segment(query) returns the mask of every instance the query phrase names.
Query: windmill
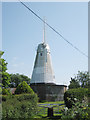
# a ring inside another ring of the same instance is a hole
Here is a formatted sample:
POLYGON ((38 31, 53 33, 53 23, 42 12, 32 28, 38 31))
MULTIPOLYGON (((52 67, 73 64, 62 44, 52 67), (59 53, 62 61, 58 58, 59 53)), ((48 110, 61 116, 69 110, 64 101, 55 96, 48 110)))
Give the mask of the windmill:
POLYGON ((40 101, 45 100, 50 101, 54 101, 63 100, 64 90, 67 87, 64 85, 57 85, 55 81, 55 76, 53 70, 51 58, 49 45, 46 42, 45 27, 45 21, 44 23, 43 35, 43 39, 42 43, 39 44, 37 48, 36 58, 35 59, 32 75, 30 83, 30 85, 34 91, 35 92, 38 94, 39 98, 40 101))
POLYGON ((30 83, 33 84, 39 84, 37 83, 41 84, 39 83, 47 84, 47 83, 51 84, 55 84, 55 77, 52 66, 51 58, 49 45, 46 43, 45 36, 45 22, 44 22, 43 37, 43 42, 38 45, 37 52, 34 65, 32 76, 31 81, 30 83))

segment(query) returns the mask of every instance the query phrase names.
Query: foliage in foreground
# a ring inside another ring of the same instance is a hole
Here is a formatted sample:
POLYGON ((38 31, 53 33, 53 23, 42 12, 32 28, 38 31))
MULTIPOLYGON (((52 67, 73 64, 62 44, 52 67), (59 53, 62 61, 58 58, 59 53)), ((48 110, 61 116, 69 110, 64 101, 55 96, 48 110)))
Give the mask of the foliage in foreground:
POLYGON ((62 110, 62 113, 61 120, 89 120, 90 111, 90 107, 88 105, 88 96, 89 92, 87 88, 79 88, 77 89, 70 89, 65 92, 64 97, 65 105, 66 105, 65 109, 62 110))
POLYGON ((0 86, 2 83, 2 86, 6 88, 6 86, 7 88, 10 83, 10 77, 9 73, 6 72, 7 68, 7 63, 5 59, 1 58, 4 53, 5 52, 0 51, 0 76, 1 80, 0 81, 0 86))
POLYGON ((85 96, 88 97, 88 93, 89 95, 88 90, 87 88, 79 88, 77 89, 70 89, 66 91, 64 95, 64 99, 66 107, 71 108, 73 104, 74 104, 76 99, 77 99, 81 102, 83 100, 85 96))
POLYGON ((2 98, 2 109, 3 107, 2 112, 2 118, 6 118, 7 119, 13 118, 17 119, 22 118, 26 119, 27 118, 34 118, 32 117, 36 114, 37 110, 37 105, 38 99, 36 94, 21 94, 19 95, 15 95, 9 96, 9 95, 7 96, 3 95, 2 98))
POLYGON ((10 95, 11 94, 9 89, 7 89, 3 88, 2 91, 2 95, 10 95))
POLYGON ((74 103, 74 105, 70 108, 65 107, 62 111, 61 114, 62 112, 61 120, 89 120, 90 118, 89 119, 90 111, 90 107, 87 107, 89 106, 85 103, 81 103, 77 101, 78 102, 74 103))

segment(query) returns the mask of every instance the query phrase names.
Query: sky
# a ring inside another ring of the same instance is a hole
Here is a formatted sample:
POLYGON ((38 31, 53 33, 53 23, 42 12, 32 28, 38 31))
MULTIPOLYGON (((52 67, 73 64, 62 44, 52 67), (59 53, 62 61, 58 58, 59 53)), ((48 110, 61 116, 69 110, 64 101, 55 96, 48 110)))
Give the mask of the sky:
MULTIPOLYGON (((12 73, 17 73, 26 75, 31 78, 32 73, 36 54, 36 52, 38 44, 42 43, 43 39, 43 22, 41 21, 34 15, 24 7, 21 3, 17 2, 3 2, 2 5, 2 50, 6 53, 4 53, 3 57, 6 61, 8 63, 7 68, 8 68, 7 72, 12 73)), ((43 19, 45 17, 48 24, 50 25, 66 38, 69 41, 78 48, 86 54, 88 55, 88 3, 86 2, 23 2, 30 8, 43 19)), ((46 43, 48 43, 50 48, 51 54, 52 63, 55 75, 56 83, 59 84, 64 85, 62 84, 69 85, 71 78, 71 77, 75 77, 75 76, 78 72, 79 71, 87 71, 88 69, 88 61, 87 57, 86 57, 73 48, 57 34, 47 26, 46 27, 46 43)))

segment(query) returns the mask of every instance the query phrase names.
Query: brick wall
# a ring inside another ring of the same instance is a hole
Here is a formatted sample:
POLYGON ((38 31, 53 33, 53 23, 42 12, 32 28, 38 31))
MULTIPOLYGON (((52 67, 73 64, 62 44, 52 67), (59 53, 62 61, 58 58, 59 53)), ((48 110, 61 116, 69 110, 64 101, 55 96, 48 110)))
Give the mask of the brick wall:
POLYGON ((32 84, 30 85, 32 89, 33 89, 36 94, 37 92, 40 101, 44 100, 49 101, 63 101, 64 99, 63 100, 65 89, 66 91, 66 86, 64 85, 60 85, 50 84, 46 84, 43 83, 39 84, 32 84))

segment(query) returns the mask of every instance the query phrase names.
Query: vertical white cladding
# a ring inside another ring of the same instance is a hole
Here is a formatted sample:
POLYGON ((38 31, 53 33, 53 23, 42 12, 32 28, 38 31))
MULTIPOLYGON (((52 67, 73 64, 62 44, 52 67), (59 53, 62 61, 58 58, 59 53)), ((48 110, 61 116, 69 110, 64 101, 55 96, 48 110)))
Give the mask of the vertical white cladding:
POLYGON ((42 43, 38 45, 38 47, 35 61, 32 75, 31 82, 30 81, 31 85, 33 83, 54 83, 55 85, 55 79, 54 72, 53 72, 51 60, 50 51, 48 44, 44 43, 42 43))

